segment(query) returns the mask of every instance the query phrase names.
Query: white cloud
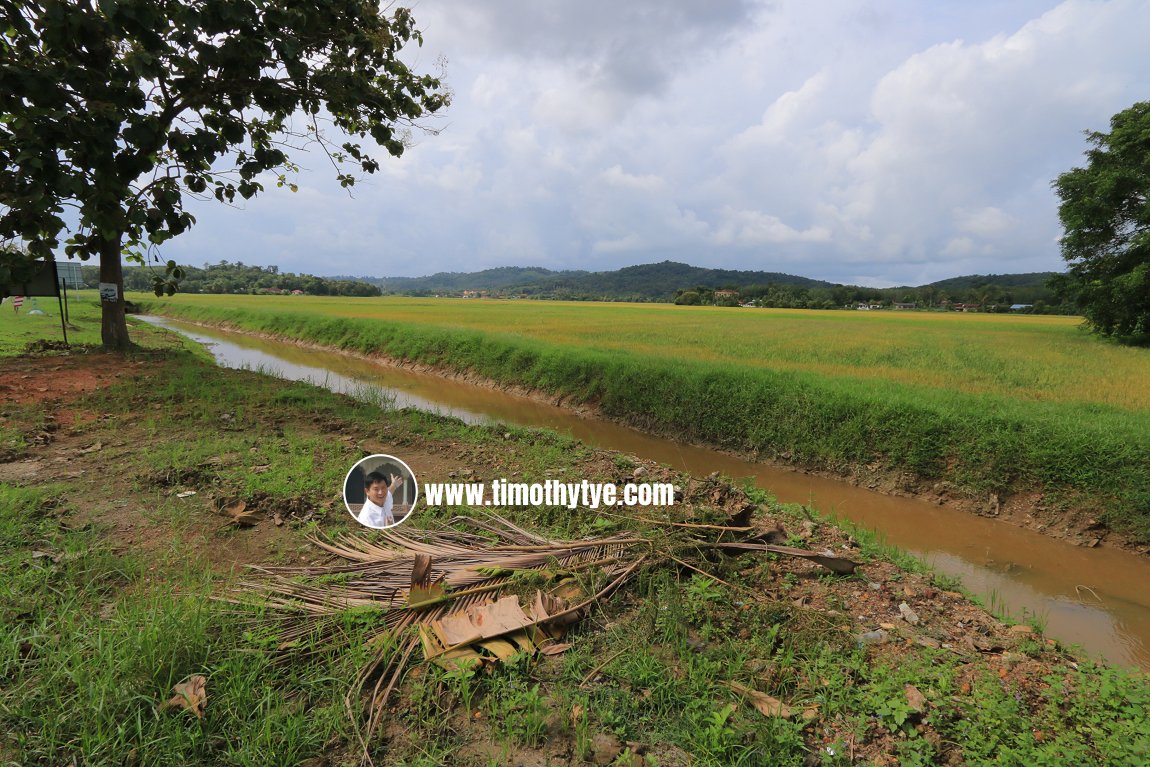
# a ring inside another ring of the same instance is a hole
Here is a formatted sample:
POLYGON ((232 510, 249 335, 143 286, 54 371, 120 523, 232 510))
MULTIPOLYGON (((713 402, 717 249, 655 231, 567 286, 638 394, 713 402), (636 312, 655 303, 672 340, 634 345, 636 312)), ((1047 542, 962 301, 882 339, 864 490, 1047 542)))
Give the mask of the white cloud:
POLYGON ((433 122, 440 136, 421 135, 401 160, 381 157, 382 172, 358 186, 349 202, 320 156, 308 156, 299 196, 271 190, 239 213, 217 206, 196 206, 197 227, 165 248, 190 264, 223 258, 316 272, 397 275, 530 263, 562 268, 611 268, 672 258, 708 266, 786 270, 818 278, 903 284, 968 273, 1058 269, 1056 199, 1048 185, 1057 174, 1082 162, 1083 129, 1106 129, 1111 114, 1150 94, 1150 50, 1142 40, 1150 24, 1150 4, 1140 0, 975 0, 960 4, 844 0, 834 3, 638 0, 634 3, 421 0, 414 12, 427 33, 417 66, 445 53, 455 101, 446 116, 433 122))
POLYGON ((601 175, 602 180, 609 185, 645 192, 656 192, 665 189, 666 185, 662 178, 654 174, 636 175, 626 173, 620 165, 614 165, 601 175))
POLYGON ((955 224, 958 230, 983 238, 996 237, 1007 233, 1015 223, 1015 219, 997 207, 988 206, 972 210, 960 208, 954 211, 955 224))
POLYGON ((637 234, 632 232, 615 239, 603 240, 599 240, 593 243, 592 250, 597 253, 609 254, 614 253, 624 253, 638 250, 643 247, 643 243, 637 234))
POLYGON ((751 246, 802 242, 825 243, 831 241, 831 232, 826 227, 815 226, 802 230, 789 226, 775 216, 757 211, 745 210, 735 210, 728 208, 722 211, 722 217, 714 236, 714 242, 723 245, 731 244, 751 246))

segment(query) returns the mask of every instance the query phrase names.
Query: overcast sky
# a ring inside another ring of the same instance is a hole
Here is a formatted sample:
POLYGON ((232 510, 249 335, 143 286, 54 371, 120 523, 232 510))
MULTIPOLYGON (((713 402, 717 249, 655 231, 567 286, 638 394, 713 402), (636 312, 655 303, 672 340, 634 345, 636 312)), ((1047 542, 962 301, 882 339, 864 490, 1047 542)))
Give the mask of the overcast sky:
POLYGON ((1150 96, 1150 4, 1144 0, 1029 0, 757 2, 753 0, 421 0, 413 7, 426 43, 410 57, 420 69, 434 71, 443 57, 454 103, 400 160, 389 159, 348 198, 321 156, 306 155, 296 195, 273 187, 238 210, 207 203, 195 207, 197 227, 165 246, 162 256, 195 265, 224 259, 325 275, 412 276, 504 266, 602 270, 669 259, 707 267, 771 270, 864 285, 919 284, 955 275, 1061 269, 1054 176, 1083 162, 1083 129, 1106 130, 1112 114, 1150 96))

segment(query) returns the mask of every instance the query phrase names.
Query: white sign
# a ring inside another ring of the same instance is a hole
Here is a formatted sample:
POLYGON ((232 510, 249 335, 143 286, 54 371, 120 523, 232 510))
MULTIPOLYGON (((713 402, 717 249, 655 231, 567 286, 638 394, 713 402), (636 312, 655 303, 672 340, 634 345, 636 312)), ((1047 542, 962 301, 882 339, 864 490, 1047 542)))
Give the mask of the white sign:
POLYGON ((66 286, 69 289, 77 289, 84 287, 80 263, 64 262, 57 261, 56 266, 57 274, 59 283, 66 286))
POLYGON ((120 300, 118 285, 114 283, 107 283, 101 282, 99 285, 99 291, 102 302, 109 303, 113 303, 120 300))

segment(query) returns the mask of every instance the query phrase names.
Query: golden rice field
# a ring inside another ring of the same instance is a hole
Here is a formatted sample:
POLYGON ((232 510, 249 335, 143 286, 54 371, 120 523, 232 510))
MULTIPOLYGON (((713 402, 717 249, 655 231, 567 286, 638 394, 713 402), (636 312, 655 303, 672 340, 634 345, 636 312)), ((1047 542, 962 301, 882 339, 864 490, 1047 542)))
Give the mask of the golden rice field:
POLYGON ((415 327, 462 330, 528 338, 556 346, 613 351, 673 360, 694 360, 744 367, 806 372, 833 378, 910 384, 946 391, 1005 396, 1012 399, 1103 404, 1129 410, 1150 410, 1150 351, 1108 344, 1084 331, 1078 318, 1043 316, 877 311, 870 312, 688 307, 654 304, 480 300, 387 297, 376 299, 283 296, 180 295, 168 300, 174 305, 242 308, 246 313, 293 314, 381 320, 415 327))

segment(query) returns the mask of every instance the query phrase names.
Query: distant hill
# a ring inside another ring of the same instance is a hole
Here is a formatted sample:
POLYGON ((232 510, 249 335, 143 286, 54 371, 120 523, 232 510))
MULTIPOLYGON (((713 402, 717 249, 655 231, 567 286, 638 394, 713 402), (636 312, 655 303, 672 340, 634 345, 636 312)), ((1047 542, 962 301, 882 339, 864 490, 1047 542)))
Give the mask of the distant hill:
POLYGON ((922 287, 933 287, 942 290, 962 290, 992 286, 996 286, 1004 288, 1044 288, 1056 272, 1038 272, 1034 273, 975 275, 961 276, 938 281, 922 287))
POLYGON ((671 301, 678 289, 701 286, 716 288, 776 284, 804 287, 832 287, 833 283, 778 272, 708 269, 670 261, 627 267, 618 270, 599 272, 577 271, 556 271, 535 267, 505 267, 470 273, 445 272, 418 278, 391 277, 383 278, 360 277, 356 278, 378 286, 385 292, 424 295, 440 293, 456 293, 466 290, 533 297, 605 300, 671 301))
POLYGON ((695 303, 710 305, 731 305, 748 302, 767 307, 822 309, 854 308, 860 304, 887 307, 910 304, 919 309, 936 309, 953 303, 976 304, 979 311, 1014 311, 1009 307, 1018 306, 1030 313, 1071 313, 1074 309, 1057 297, 1047 283, 1056 272, 959 276, 916 287, 871 288, 840 284, 777 272, 702 268, 670 261, 599 272, 576 270, 556 271, 540 267, 503 267, 470 273, 444 272, 425 277, 351 277, 380 288, 385 293, 419 296, 437 295, 459 296, 470 290, 492 298, 517 297, 544 299, 695 303), (725 294, 726 289, 738 292, 734 295, 725 294))
POLYGON ((582 271, 555 271, 540 267, 501 267, 475 272, 441 272, 429 276, 412 278, 404 277, 360 278, 381 288, 384 292, 411 293, 457 292, 464 290, 501 290, 534 284, 540 281, 572 275, 584 275, 589 273, 582 271))

